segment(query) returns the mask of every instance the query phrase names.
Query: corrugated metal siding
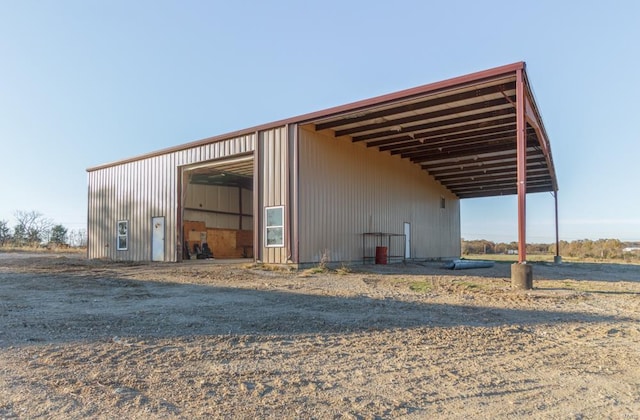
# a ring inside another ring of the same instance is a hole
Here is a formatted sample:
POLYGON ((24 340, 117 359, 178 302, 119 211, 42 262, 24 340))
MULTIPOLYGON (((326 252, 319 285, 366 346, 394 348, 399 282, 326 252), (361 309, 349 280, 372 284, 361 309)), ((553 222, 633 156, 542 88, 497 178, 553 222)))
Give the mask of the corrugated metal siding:
MULTIPOLYGON (((264 218, 264 208, 274 206, 285 206, 285 213, 287 212, 288 200, 288 169, 287 148, 288 144, 287 127, 283 126, 275 129, 263 131, 259 134, 262 150, 262 180, 254 180, 254 185, 261 182, 260 218, 264 218)), ((288 262, 289 250, 285 239, 285 247, 265 247, 264 232, 262 238, 262 258, 263 262, 279 264, 288 262)), ((289 235, 289 227, 285 223, 285 238, 289 235)), ((259 228, 264 229, 264 225, 259 228)))
POLYGON ((151 260, 151 218, 157 216, 165 216, 165 261, 176 261, 178 242, 177 214, 178 208, 177 186, 179 166, 203 162, 250 152, 255 149, 255 135, 251 134, 218 142, 96 170, 88 173, 89 192, 88 197, 88 258, 106 258, 118 260, 151 260), (117 251, 116 240, 116 228, 118 220, 129 220, 129 246, 127 251, 117 251))
MULTIPOLYGON (((253 208, 254 192, 250 190, 242 189, 242 207, 241 212, 244 214, 253 214, 253 208)), ((254 229, 254 222, 253 217, 244 216, 242 220, 242 229, 246 230, 250 230, 254 229)))
POLYGON ((352 143, 344 139, 338 139, 301 128, 299 143, 299 197, 300 263, 317 263, 325 252, 332 261, 361 261, 363 255, 362 244, 362 233, 367 232, 403 233, 403 222, 411 222, 411 254, 413 258, 435 258, 460 256, 460 213, 459 200, 418 167, 396 157, 352 143), (446 199, 445 209, 440 208, 441 195, 446 199))
MULTIPOLYGON (((253 207, 253 198, 252 191, 244 189, 241 190, 237 187, 202 185, 194 185, 190 184, 187 189, 187 198, 185 202, 184 221, 201 221, 205 222, 207 227, 229 229, 239 229, 240 224, 239 213, 241 213, 240 204, 240 194, 242 190, 242 205, 244 214, 252 215, 253 207), (234 214, 224 214, 212 212, 213 211, 225 212, 234 214)), ((243 216, 242 224, 244 229, 251 230, 253 225, 251 216, 243 216)))

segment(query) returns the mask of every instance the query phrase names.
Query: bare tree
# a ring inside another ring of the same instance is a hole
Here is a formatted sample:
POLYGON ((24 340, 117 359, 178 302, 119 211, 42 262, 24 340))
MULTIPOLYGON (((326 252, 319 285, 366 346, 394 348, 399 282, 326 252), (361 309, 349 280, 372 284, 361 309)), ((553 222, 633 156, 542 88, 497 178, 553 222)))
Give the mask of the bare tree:
POLYGON ((0 220, 0 246, 2 246, 11 239, 11 234, 10 229, 6 220, 0 220))
POLYGON ((44 241, 48 241, 50 233, 53 223, 50 219, 44 218, 42 214, 36 211, 24 211, 20 210, 15 212, 14 216, 17 221, 14 231, 13 239, 16 246, 32 245, 37 245, 44 241))
POLYGON ((87 243, 87 238, 86 229, 80 229, 74 230, 72 229, 68 235, 68 242, 70 246, 75 247, 86 247, 87 243))

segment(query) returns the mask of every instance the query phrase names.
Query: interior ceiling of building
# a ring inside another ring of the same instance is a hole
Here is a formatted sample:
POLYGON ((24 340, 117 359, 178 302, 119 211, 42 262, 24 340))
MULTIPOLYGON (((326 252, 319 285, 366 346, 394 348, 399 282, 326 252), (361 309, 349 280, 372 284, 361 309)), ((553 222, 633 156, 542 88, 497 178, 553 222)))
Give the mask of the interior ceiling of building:
POLYGON ((189 184, 209 185, 226 186, 243 188, 249 190, 253 190, 253 159, 249 158, 227 162, 217 162, 210 165, 201 167, 188 171, 189 180, 189 184))
MULTIPOLYGON (((444 186, 460 198, 468 198, 517 194, 516 129, 516 72, 491 79, 468 83, 435 92, 422 94, 352 111, 313 121, 316 131, 328 130, 336 137, 346 137, 351 141, 407 160, 420 166, 444 186)), ((531 107, 527 124, 527 192, 557 191, 557 186, 552 162, 547 139, 532 96, 527 86, 528 103, 531 107)))

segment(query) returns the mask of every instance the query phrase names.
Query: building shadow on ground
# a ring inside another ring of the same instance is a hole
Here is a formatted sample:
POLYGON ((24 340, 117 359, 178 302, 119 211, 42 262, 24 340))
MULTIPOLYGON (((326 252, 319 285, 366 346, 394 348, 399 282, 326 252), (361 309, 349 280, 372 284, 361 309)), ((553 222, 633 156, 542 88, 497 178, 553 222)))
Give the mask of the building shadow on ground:
POLYGON ((446 304, 364 296, 329 296, 284 290, 209 286, 198 284, 132 280, 120 278, 100 278, 71 274, 61 275, 12 273, 0 272, 0 295, 4 296, 0 309, 2 324, 0 332, 0 347, 24 344, 98 339, 119 336, 133 336, 162 338, 201 335, 223 335, 227 334, 258 335, 341 334, 362 331, 425 327, 491 327, 503 325, 528 325, 574 323, 608 323, 629 321, 625 318, 572 311, 504 308, 473 305, 446 304))

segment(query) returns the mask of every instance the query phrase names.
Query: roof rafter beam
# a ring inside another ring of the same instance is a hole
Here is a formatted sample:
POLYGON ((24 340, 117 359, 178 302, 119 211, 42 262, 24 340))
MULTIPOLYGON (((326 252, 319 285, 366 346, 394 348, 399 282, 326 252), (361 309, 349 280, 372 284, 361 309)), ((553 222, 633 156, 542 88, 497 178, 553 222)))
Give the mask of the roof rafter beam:
POLYGON ((413 126, 402 127, 400 130, 389 130, 352 137, 352 142, 368 141, 401 134, 412 133, 413 137, 410 135, 405 136, 408 139, 413 139, 419 135, 429 135, 428 130, 445 127, 449 127, 447 130, 456 130, 460 131, 460 127, 450 127, 475 121, 473 124, 466 124, 472 129, 477 129, 485 127, 494 122, 493 125, 497 124, 493 121, 501 121, 506 124, 514 120, 515 113, 511 107, 498 110, 490 111, 478 114, 471 115, 444 120, 434 121, 413 126), (501 118, 497 120, 490 119, 503 116, 513 116, 510 118, 501 118), (425 131, 421 133, 415 133, 419 131, 425 131), (486 121, 477 121, 479 120, 488 120, 486 121))
MULTIPOLYGON (((479 176, 462 178, 445 182, 440 182, 449 188, 454 189, 457 187, 470 187, 476 185, 483 185, 489 182, 499 182, 504 180, 506 182, 516 182, 516 171, 509 171, 511 172, 500 173, 492 175, 479 176)), ((531 173, 531 183, 535 182, 538 178, 545 178, 546 174, 544 172, 536 171, 531 173)))
POLYGON ((431 170, 435 168, 448 168, 454 166, 485 163, 492 163, 498 161, 510 160, 515 159, 515 153, 512 153, 511 150, 507 150, 500 153, 497 153, 490 156, 484 156, 480 161, 479 156, 473 156, 462 158, 446 158, 438 161, 432 160, 422 164, 422 168, 426 170, 431 170))
MULTIPOLYGON (((464 188, 449 188, 455 195, 471 194, 482 191, 482 192, 495 191, 509 190, 517 191, 517 182, 515 179, 510 181, 491 183, 486 183, 476 186, 471 186, 464 188)), ((552 186, 551 179, 549 178, 542 182, 532 183, 527 183, 527 193, 533 192, 552 191, 552 186)))
MULTIPOLYGON (((502 196, 513 195, 517 194, 517 188, 510 189, 506 189, 500 188, 501 189, 485 190, 481 190, 468 193, 455 193, 458 197, 462 199, 487 197, 496 196, 502 196)), ((550 185, 545 187, 541 187, 527 188, 527 193, 533 193, 548 192, 553 191, 553 186, 550 185)))
POLYGON ((374 111, 351 117, 348 114, 341 119, 315 124, 316 131, 327 129, 331 129, 341 126, 360 122, 377 118, 383 118, 390 115, 414 111, 430 107, 448 104, 453 102, 471 99, 490 94, 498 93, 515 89, 515 82, 509 82, 483 88, 475 89, 435 98, 431 98, 418 102, 399 106, 378 111, 374 111))
MULTIPOLYGON (((512 150, 507 150, 498 152, 479 155, 475 155, 466 157, 446 157, 436 160, 430 160, 421 164, 422 168, 428 171, 435 168, 440 169, 447 169, 451 167, 476 163, 476 164, 487 163, 485 164, 499 163, 507 160, 511 160, 515 159, 515 153, 512 153, 512 150)), ((543 157, 542 153, 535 148, 529 148, 528 153, 533 157, 543 157)))
MULTIPOLYGON (((428 171, 434 177, 452 175, 466 170, 471 171, 490 170, 498 168, 513 167, 514 169, 517 165, 514 159, 505 160, 501 159, 500 163, 495 160, 490 161, 495 163, 485 163, 488 161, 473 161, 473 162, 461 165, 454 165, 441 169, 434 169, 428 171)), ((546 165, 546 161, 544 157, 536 156, 530 156, 527 160, 527 167, 532 167, 542 165, 546 165)))
MULTIPOLYGON (((472 171, 458 171, 457 173, 444 176, 433 175, 435 179, 441 182, 447 182, 454 181, 458 179, 468 179, 474 177, 479 177, 516 172, 517 165, 513 164, 508 166, 495 169, 488 169, 472 171)), ((546 167, 541 167, 532 165, 528 165, 527 168, 528 174, 532 174, 536 172, 543 172, 547 170, 546 167)))
POLYGON ((454 152, 464 150, 472 150, 473 147, 482 147, 501 144, 505 143, 509 144, 514 141, 514 136, 505 135, 505 136, 496 137, 492 136, 488 139, 484 138, 471 140, 463 143, 453 143, 449 145, 441 146, 426 146, 414 151, 400 153, 402 158, 411 158, 415 156, 420 156, 431 153, 441 153, 454 152))
MULTIPOLYGON (((395 137, 386 138, 373 141, 366 141, 367 147, 378 147, 404 141, 418 141, 422 138, 428 140, 431 136, 438 137, 456 134, 494 127, 513 125, 515 119, 511 116, 487 120, 480 122, 475 122, 467 124, 458 125, 442 128, 444 126, 435 126, 431 128, 440 128, 436 130, 418 130, 395 137)), ((460 123, 466 123, 470 121, 460 121, 460 123)), ((352 141, 361 141, 352 139, 352 141)))
POLYGON ((389 150, 392 155, 410 153, 418 151, 438 150, 454 146, 459 146, 490 142, 510 138, 512 138, 516 135, 514 130, 504 129, 510 127, 499 127, 490 134, 482 136, 478 136, 468 135, 472 133, 466 133, 455 136, 453 139, 449 139, 445 136, 441 138, 447 138, 447 140, 431 142, 420 143, 416 146, 408 147, 404 144, 399 144, 394 147, 386 146, 385 150, 379 149, 381 151, 389 150))
MULTIPOLYGON (((460 191, 470 189, 477 189, 478 186, 486 188, 486 186, 504 186, 508 187, 513 185, 514 189, 517 185, 517 178, 515 175, 508 178, 500 178, 476 181, 471 181, 467 183, 450 184, 452 190, 460 191)), ((527 186, 531 186, 542 185, 548 182, 552 179, 548 176, 537 174, 527 182, 527 186)), ((443 185, 448 187, 448 185, 444 184, 443 185)))
MULTIPOLYGON (((495 153, 513 150, 513 142, 505 142, 497 145, 491 145, 469 149, 465 149, 458 152, 443 152, 436 154, 432 154, 428 153, 412 157, 410 160, 415 163, 420 163, 431 160, 437 160, 451 158, 459 158, 492 153, 495 153)), ((529 142, 529 146, 531 147, 535 146, 535 142, 529 142)))
POLYGON ((379 147, 379 151, 395 150, 402 148, 407 148, 419 146, 434 146, 462 140, 474 139, 493 135, 503 134, 514 130, 514 126, 510 124, 508 125, 502 125, 485 129, 471 131, 467 131, 456 134, 450 134, 407 142, 391 144, 379 147))
MULTIPOLYGON (((464 105, 456 107, 442 109, 422 114, 389 120, 382 122, 369 124, 335 131, 335 137, 356 134, 354 133, 376 130, 383 128, 391 127, 409 123, 427 120, 458 114, 467 113, 480 110, 485 110, 492 108, 505 107, 505 100, 501 98, 464 105)), ((515 100, 515 95, 511 97, 515 100)))

